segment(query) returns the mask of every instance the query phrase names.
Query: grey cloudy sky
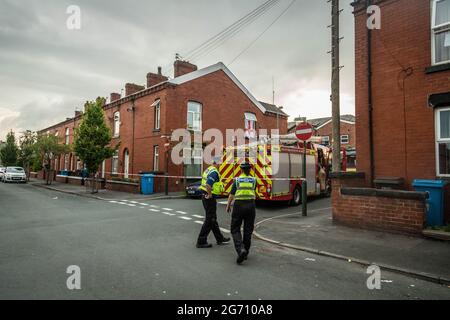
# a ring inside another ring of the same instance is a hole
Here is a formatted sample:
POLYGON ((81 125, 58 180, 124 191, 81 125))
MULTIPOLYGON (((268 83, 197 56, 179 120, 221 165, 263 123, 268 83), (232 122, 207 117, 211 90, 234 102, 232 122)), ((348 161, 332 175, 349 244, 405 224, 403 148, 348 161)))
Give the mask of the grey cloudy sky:
MULTIPOLYGON (((169 67, 173 62, 175 53, 183 54, 219 32, 264 2, 266 0, 99 0, 95 1, 59 0, 0 0, 0 140, 11 129, 18 132, 27 129, 36 130, 73 116, 75 108, 81 109, 85 101, 99 96, 109 96, 109 92, 119 92, 127 81, 144 85, 146 73, 162 65, 169 76, 173 74, 169 67), (81 30, 68 30, 66 26, 68 5, 78 5, 81 10, 81 30)), ((272 77, 275 77, 276 105, 283 105, 290 118, 300 115, 310 118, 331 115, 330 87, 330 31, 327 27, 330 23, 330 4, 325 0, 296 0, 293 6, 249 49, 228 67, 259 100, 272 102, 272 77)), ((227 65, 246 47, 289 5, 290 0, 281 0, 273 8, 222 46, 204 56, 192 61, 201 68, 222 61, 227 65)), ((341 113, 354 113, 354 92, 353 17, 351 13, 351 0, 343 0, 341 5, 344 11, 341 17, 342 49, 341 63, 346 67, 342 70, 341 97, 341 113)))

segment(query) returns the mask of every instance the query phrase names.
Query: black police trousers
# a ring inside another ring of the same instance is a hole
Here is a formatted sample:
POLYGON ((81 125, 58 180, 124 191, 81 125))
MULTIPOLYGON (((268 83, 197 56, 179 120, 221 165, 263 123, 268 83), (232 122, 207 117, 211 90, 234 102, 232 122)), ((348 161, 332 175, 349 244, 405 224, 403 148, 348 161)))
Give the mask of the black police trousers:
POLYGON ((252 200, 237 200, 234 204, 232 215, 231 226, 231 232, 233 239, 236 252, 240 254, 242 248, 249 252, 251 244, 251 239, 254 228, 255 217, 256 213, 255 206, 255 202, 252 200), (243 227, 244 235, 241 234, 241 228, 243 222, 243 227))
POLYGON ((215 237, 217 242, 223 241, 224 237, 221 232, 217 220, 217 202, 215 198, 206 199, 204 195, 202 197, 202 203, 205 210, 205 219, 198 237, 197 244, 206 244, 209 233, 212 231, 215 237))

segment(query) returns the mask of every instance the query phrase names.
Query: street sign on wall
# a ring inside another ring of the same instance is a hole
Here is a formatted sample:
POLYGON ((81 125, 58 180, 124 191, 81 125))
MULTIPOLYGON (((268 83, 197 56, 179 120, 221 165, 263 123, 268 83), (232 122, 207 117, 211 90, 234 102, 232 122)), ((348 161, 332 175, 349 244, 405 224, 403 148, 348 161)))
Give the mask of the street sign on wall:
POLYGON ((312 137, 313 133, 313 128, 309 123, 305 122, 301 123, 296 127, 295 135, 296 134, 297 139, 304 141, 308 140, 312 137))

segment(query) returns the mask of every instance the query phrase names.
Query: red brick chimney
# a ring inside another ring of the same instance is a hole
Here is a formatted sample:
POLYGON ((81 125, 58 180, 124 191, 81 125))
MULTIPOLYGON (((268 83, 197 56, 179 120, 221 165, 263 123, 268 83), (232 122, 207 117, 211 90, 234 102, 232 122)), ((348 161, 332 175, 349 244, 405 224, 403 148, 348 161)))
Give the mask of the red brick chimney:
POLYGON ((82 115, 84 113, 82 111, 76 110, 75 111, 75 118, 77 118, 77 117, 82 115))
POLYGON ((121 97, 122 96, 118 93, 114 93, 116 92, 110 94, 110 102, 112 102, 120 99, 121 97))
POLYGON ((168 80, 168 78, 167 77, 162 75, 161 71, 161 67, 158 67, 158 72, 157 74, 149 72, 147 75, 147 88, 151 87, 155 85, 168 80))
POLYGON ((125 95, 128 96, 137 92, 146 89, 144 88, 146 87, 142 86, 132 83, 126 83, 125 88, 125 95))
POLYGON ((176 60, 174 63, 174 76, 175 78, 183 75, 197 70, 198 69, 197 66, 186 61, 176 60))

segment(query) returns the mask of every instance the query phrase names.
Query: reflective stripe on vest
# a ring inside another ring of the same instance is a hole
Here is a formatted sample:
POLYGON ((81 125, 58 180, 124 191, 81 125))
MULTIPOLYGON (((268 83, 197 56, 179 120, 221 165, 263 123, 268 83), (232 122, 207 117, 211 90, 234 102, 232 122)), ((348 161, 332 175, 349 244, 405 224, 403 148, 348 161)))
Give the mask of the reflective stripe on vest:
POLYGON ((256 194, 255 190, 256 184, 256 180, 254 177, 243 175, 242 175, 236 179, 236 188, 235 200, 255 200, 256 198, 256 194))
POLYGON ((217 172, 219 178, 219 182, 215 182, 212 187, 211 191, 213 195, 219 195, 223 193, 223 185, 221 181, 221 177, 219 171, 214 166, 210 166, 202 175, 202 179, 200 189, 206 192, 207 192, 207 188, 206 187, 209 174, 213 172, 217 172))

